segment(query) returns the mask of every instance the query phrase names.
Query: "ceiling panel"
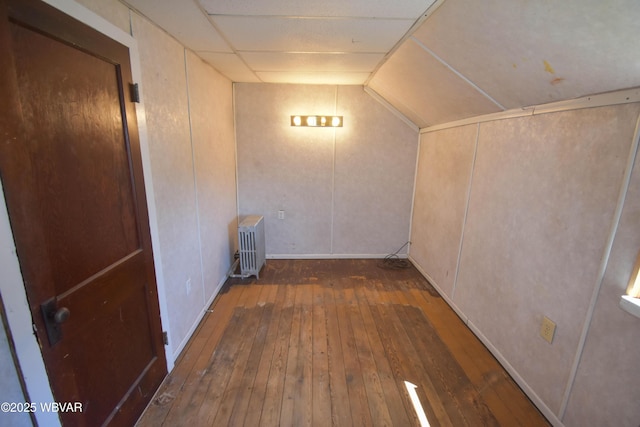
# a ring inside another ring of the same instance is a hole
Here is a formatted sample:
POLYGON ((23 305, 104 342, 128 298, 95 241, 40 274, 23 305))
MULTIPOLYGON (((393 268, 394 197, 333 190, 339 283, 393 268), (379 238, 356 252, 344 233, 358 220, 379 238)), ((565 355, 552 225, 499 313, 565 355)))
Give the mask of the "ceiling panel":
MULTIPOLYGON (((419 128, 423 128, 429 126, 429 122, 417 112, 412 109, 409 105, 405 104, 403 99, 402 99, 392 90, 385 87, 378 81, 376 87, 373 91, 375 93, 387 102, 408 119, 412 123, 419 128)), ((369 90, 373 89, 371 86, 369 90)))
POLYGON ((265 83, 282 83, 305 84, 314 84, 353 85, 362 85, 368 77, 370 73, 346 73, 324 72, 257 72, 258 77, 265 83))
POLYGON ((256 75, 252 72, 238 56, 234 54, 209 52, 199 51, 195 53, 232 81, 253 82, 260 82, 256 75))
POLYGON ((579 0, 554 2, 522 0, 479 2, 475 0, 447 0, 413 35, 450 65, 486 91, 491 96, 505 106, 511 108, 543 103, 636 86, 640 86, 640 50, 638 42, 640 30, 640 0, 579 0))
POLYGON ((385 54, 353 53, 280 53, 258 52, 243 52, 242 57, 251 68, 257 71, 277 71, 294 70, 303 72, 316 71, 327 71, 340 72, 344 71, 353 72, 370 72, 383 58, 385 54))
POLYGON ((195 51, 201 50, 205 51, 232 52, 228 45, 213 27, 203 12, 196 6, 195 2, 185 2, 166 0, 126 0, 127 4, 138 10, 144 15, 177 39, 184 45, 195 51))
POLYGON ((363 19, 339 19, 272 17, 268 18, 258 17, 218 16, 212 18, 216 25, 231 42, 234 48, 239 51, 313 52, 357 52, 386 53, 398 42, 413 24, 413 20, 363 19))
POLYGON ((469 117, 501 111, 499 107, 426 51, 412 39, 408 39, 378 71, 370 83, 371 88, 391 102, 409 118, 419 116, 419 121, 413 120, 422 128, 424 124, 433 125, 469 117), (395 105, 389 98, 399 100, 403 105, 395 105))
POLYGON ((348 1, 340 0, 307 1, 295 0, 263 1, 247 0, 199 0, 208 14, 233 15, 276 16, 312 16, 321 17, 330 16, 335 17, 339 16, 346 17, 373 17, 417 19, 435 0, 426 1, 422 0, 352 0, 348 1))

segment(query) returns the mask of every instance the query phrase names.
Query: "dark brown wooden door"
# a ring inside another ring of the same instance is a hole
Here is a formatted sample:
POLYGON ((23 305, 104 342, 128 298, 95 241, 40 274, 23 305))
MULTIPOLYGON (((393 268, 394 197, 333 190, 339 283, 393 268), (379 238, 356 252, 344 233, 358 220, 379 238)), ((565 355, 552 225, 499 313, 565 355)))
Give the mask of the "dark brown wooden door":
POLYGON ((140 414, 166 374, 166 369, 134 105, 130 98, 129 86, 132 82, 128 49, 46 5, 32 0, 1 0, 0 51, 3 57, 0 73, 0 174, 32 315, 55 398, 58 402, 79 402, 83 412, 60 413, 65 425, 131 425, 140 414), (42 306, 48 304, 48 314, 44 314, 42 306))

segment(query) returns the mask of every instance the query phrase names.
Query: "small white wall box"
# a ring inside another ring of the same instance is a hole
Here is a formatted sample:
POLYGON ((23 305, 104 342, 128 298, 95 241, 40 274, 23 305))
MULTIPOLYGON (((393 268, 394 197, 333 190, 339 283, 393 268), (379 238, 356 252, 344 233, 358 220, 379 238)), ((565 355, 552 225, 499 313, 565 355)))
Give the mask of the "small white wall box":
POLYGON ((259 280, 259 273, 262 267, 266 262, 265 255, 265 243, 264 220, 263 216, 253 215, 244 218, 238 225, 239 259, 240 263, 240 272, 242 277, 248 277, 254 274, 259 280))

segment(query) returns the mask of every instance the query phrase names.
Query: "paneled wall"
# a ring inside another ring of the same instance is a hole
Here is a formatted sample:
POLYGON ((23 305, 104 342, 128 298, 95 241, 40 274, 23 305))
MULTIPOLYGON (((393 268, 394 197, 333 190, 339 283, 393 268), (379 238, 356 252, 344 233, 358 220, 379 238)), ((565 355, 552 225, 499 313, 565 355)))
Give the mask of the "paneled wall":
POLYGON ((640 352, 640 330, 637 319, 618 308, 619 296, 624 293, 640 242, 640 172, 636 166, 619 226, 615 217, 640 107, 639 103, 545 114, 467 125, 422 134, 413 217, 411 257, 469 324, 502 359, 550 417, 569 426, 592 425, 626 425, 636 427, 640 418, 640 374, 637 369, 637 357, 640 352), (558 324, 552 345, 538 335, 543 315, 558 324), (614 234, 613 249, 608 257, 610 240, 614 234))
POLYGON ((638 361, 640 357, 640 320, 620 310, 618 303, 620 296, 625 291, 640 245, 640 155, 636 155, 635 163, 625 201, 601 287, 599 290, 584 349, 577 372, 575 383, 569 401, 564 421, 567 426, 611 425, 637 427, 640 423, 640 373, 638 369, 638 361))
POLYGON ((412 128, 364 92, 362 86, 329 86, 262 84, 235 84, 239 210, 240 215, 259 214, 265 217, 267 253, 271 257, 380 256, 398 250, 408 239, 418 139, 417 129, 412 128), (296 114, 335 114, 344 116, 344 128, 295 128, 290 126, 290 116, 296 114), (284 211, 284 219, 278 219, 278 211, 284 211))
POLYGON ((224 280, 233 258, 236 217, 235 158, 231 83, 197 57, 144 18, 132 13, 132 31, 139 44, 142 73, 142 84, 148 132, 150 156, 158 224, 163 277, 165 285, 170 331, 174 359, 190 336, 198 321, 224 280))

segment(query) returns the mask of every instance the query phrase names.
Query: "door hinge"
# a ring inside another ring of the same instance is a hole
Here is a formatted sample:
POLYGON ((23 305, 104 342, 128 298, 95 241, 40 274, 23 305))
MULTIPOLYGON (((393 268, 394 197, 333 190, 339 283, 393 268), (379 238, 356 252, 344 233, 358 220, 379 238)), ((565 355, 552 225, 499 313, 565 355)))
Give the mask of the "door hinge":
POLYGON ((169 345, 168 334, 166 331, 163 331, 162 334, 163 342, 165 346, 168 345, 169 345))
POLYGON ((139 87, 137 83, 131 83, 130 86, 131 98, 132 102, 139 103, 140 103, 139 87))

